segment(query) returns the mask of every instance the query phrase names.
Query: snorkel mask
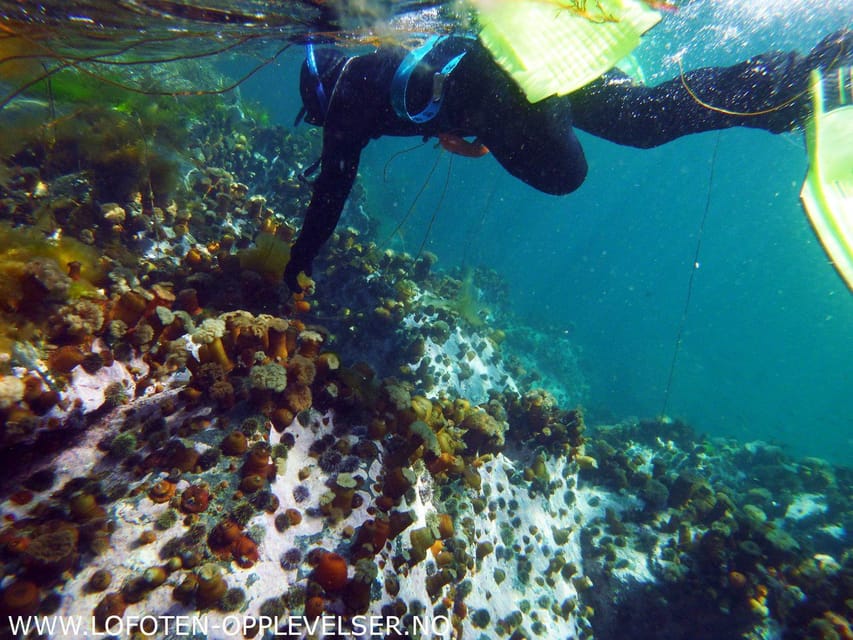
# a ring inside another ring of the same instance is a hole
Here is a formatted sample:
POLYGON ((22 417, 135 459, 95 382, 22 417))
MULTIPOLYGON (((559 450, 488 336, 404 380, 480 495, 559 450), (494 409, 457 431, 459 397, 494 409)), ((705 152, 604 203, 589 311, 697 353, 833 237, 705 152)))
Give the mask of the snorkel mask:
POLYGON ((335 48, 316 49, 313 44, 309 42, 306 46, 306 58, 300 73, 300 92, 303 103, 303 107, 296 119, 296 125, 304 117, 305 122, 313 125, 322 126, 325 122, 329 107, 331 96, 347 56, 335 48))

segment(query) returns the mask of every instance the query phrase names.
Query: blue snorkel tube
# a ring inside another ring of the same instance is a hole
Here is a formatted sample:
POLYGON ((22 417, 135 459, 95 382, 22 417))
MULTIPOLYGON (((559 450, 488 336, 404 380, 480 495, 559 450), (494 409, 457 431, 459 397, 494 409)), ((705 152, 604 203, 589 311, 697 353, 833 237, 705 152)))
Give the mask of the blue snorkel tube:
MULTIPOLYGON (((314 94, 311 100, 303 94, 303 103, 293 123, 294 128, 304 120, 312 124, 319 125, 323 124, 328 113, 330 99, 325 90, 319 70, 313 42, 308 41, 305 46, 305 67, 309 81, 314 85, 310 90, 314 94), (317 109, 311 109, 306 101, 308 99, 316 102, 317 109), (321 115, 319 120, 315 115, 318 109, 321 115), (307 118, 307 113, 312 113, 311 119, 307 118)), ((301 92, 304 85, 301 80, 300 87, 301 92)))
POLYGON ((313 43, 309 42, 306 46, 306 61, 308 69, 311 74, 316 81, 316 85, 315 92, 324 116, 328 111, 328 100, 318 70, 313 43))

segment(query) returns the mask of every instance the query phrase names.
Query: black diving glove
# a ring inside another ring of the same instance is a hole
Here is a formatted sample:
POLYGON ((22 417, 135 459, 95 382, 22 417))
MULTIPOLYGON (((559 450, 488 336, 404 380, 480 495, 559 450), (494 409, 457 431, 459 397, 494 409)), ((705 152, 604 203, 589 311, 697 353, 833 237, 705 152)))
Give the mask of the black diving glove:
POLYGON ((304 272, 306 276, 311 276, 312 268, 313 256, 307 251, 303 249, 303 246, 298 240, 292 247, 289 261, 285 267, 284 276, 284 281, 292 293, 302 293, 303 289, 298 280, 299 273, 304 272))

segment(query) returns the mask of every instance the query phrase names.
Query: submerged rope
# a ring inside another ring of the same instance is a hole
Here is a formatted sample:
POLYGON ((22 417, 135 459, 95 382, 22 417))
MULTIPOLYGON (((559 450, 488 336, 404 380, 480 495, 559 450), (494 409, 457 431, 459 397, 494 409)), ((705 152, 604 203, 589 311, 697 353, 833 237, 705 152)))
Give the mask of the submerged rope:
POLYGON ((449 158, 445 180, 439 199, 434 209, 424 236, 417 253, 415 257, 416 260, 421 257, 429 237, 431 230, 444 201, 447 192, 452 170, 453 160, 453 155, 451 154, 449 158))
POLYGON ((698 229, 694 254, 689 277, 685 302, 680 319, 666 385, 662 408, 658 418, 658 424, 662 423, 667 413, 675 370, 683 339, 683 334, 690 306, 695 276, 699 266, 699 259, 706 221, 709 214, 720 134, 718 130, 714 144, 711 157, 705 205, 698 229))

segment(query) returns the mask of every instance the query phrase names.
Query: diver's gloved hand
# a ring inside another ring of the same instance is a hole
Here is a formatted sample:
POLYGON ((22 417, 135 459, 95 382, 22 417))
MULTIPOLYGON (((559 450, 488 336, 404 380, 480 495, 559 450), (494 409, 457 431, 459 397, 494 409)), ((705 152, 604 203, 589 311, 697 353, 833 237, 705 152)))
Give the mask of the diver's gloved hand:
POLYGON ((313 258, 312 254, 304 249, 298 240, 292 247, 289 261, 286 266, 284 273, 284 281, 292 293, 302 293, 303 289, 298 280, 299 273, 304 272, 306 276, 311 276, 313 258))
POLYGON ((836 69, 840 67, 853 64, 853 30, 843 29, 826 37, 815 46, 805 59, 805 66, 809 69, 836 69))

